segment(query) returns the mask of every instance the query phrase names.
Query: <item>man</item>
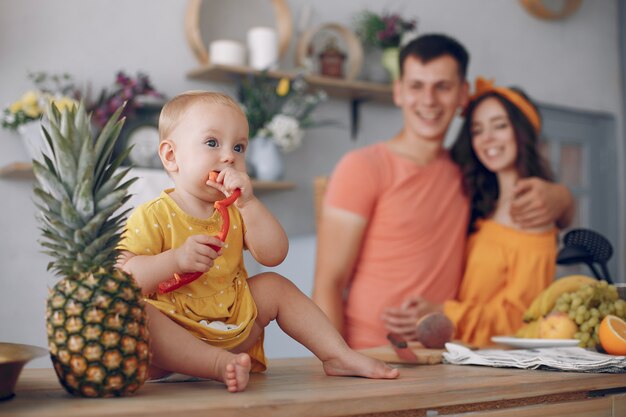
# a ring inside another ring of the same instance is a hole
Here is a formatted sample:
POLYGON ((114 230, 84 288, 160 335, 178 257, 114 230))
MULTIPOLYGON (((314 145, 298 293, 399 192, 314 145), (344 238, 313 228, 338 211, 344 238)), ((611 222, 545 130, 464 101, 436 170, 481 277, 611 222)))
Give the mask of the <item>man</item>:
MULTIPOLYGON (((387 141, 356 150, 344 156, 333 173, 328 188, 318 230, 317 257, 313 299, 329 317, 354 349, 386 344, 387 325, 381 317, 388 307, 400 307, 407 310, 407 317, 417 318, 419 314, 411 300, 416 297, 424 297, 437 303, 455 297, 463 273, 464 253, 469 207, 461 186, 461 175, 443 147, 444 138, 454 116, 467 102, 469 89, 466 74, 469 57, 464 47, 454 39, 441 35, 424 35, 408 44, 400 53, 400 79, 393 83, 394 102, 403 112, 403 125, 401 131, 387 141)), ((511 214, 514 220, 523 227, 546 223, 558 219, 562 223, 569 223, 573 198, 565 187, 531 178, 519 182, 511 214)))

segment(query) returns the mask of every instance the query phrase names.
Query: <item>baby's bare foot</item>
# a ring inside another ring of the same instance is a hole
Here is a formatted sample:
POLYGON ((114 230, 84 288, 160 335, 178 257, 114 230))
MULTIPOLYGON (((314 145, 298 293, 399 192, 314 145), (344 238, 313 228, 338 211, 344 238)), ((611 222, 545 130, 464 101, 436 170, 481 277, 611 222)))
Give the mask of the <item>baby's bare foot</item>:
POLYGON ((326 374, 330 376, 358 376, 376 379, 396 379, 399 375, 399 370, 391 367, 379 360, 368 357, 352 350, 342 356, 323 361, 323 367, 326 374))
POLYGON ((249 380, 249 375, 251 367, 251 360, 249 355, 245 353, 240 353, 232 356, 231 360, 228 361, 223 369, 222 374, 223 381, 226 385, 229 392, 236 392, 243 391, 246 387, 249 380))

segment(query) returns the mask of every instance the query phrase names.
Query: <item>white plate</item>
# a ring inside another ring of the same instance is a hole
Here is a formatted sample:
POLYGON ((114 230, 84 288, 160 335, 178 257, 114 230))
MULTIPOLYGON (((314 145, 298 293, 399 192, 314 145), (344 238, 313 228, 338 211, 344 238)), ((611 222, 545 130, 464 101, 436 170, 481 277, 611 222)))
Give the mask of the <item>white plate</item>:
POLYGON ((523 338, 503 336, 493 336, 491 340, 496 343, 507 345, 513 347, 527 349, 550 347, 565 347, 578 346, 580 340, 574 339, 550 339, 528 338, 523 338))

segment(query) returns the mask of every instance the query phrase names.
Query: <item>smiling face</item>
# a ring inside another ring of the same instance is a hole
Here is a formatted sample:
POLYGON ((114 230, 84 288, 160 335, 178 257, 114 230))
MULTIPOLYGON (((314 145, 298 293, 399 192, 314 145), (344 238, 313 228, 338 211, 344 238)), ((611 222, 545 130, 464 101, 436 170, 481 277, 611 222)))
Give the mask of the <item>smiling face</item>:
POLYGON ((513 127, 505 108, 499 100, 493 97, 488 97, 479 103, 474 110, 471 125, 472 147, 477 157, 484 166, 489 170, 496 173, 513 170, 516 171, 516 162, 518 151, 518 147, 513 127))
POLYGON ((402 78, 394 83, 394 103, 401 108, 403 113, 405 130, 408 134, 413 135, 422 140, 443 142, 450 124, 458 108, 464 105, 467 99, 468 85, 459 75, 459 67, 457 61, 449 55, 444 55, 425 63, 413 56, 408 56, 404 62, 402 78))
POLYGON ((205 201, 211 202, 224 196, 214 188, 206 185, 211 171, 221 171, 228 167, 244 172, 246 171, 245 158, 245 152, 248 145, 248 123, 242 112, 229 105, 196 100, 183 114, 169 135, 161 144, 160 150, 161 158, 166 169, 171 174, 176 186, 177 192, 188 194, 205 201))

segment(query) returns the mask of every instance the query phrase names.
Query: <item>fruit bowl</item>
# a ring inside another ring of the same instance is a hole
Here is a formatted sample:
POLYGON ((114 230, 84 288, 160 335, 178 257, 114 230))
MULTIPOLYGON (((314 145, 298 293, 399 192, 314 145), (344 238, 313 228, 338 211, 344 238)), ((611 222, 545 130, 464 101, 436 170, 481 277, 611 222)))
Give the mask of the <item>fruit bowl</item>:
POLYGON ((34 358, 47 355, 48 351, 42 348, 30 345, 9 343, 0 343, 0 401, 8 400, 14 396, 14 390, 21 371, 25 364, 34 358))

